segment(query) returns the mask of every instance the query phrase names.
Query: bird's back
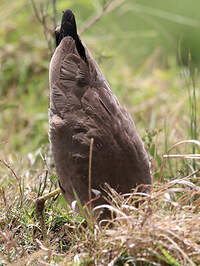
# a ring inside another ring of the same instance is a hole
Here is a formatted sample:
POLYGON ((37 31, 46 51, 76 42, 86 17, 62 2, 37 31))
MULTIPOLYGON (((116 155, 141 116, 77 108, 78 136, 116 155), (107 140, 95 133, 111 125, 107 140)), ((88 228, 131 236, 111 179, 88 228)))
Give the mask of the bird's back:
POLYGON ((50 109, 49 113, 50 123, 50 130, 49 135, 55 164, 60 186, 63 194, 69 204, 74 200, 74 195, 73 190, 75 190, 82 203, 88 202, 88 182, 89 160, 89 150, 92 137, 94 140, 92 158, 92 188, 100 191, 105 182, 109 184, 119 192, 126 193, 136 186, 142 184, 151 184, 151 180, 148 157, 141 140, 137 133, 133 120, 127 111, 121 107, 116 97, 112 92, 102 73, 85 45, 83 44, 87 60, 81 57, 77 49, 76 41, 71 36, 63 37, 52 58, 50 66, 50 109))

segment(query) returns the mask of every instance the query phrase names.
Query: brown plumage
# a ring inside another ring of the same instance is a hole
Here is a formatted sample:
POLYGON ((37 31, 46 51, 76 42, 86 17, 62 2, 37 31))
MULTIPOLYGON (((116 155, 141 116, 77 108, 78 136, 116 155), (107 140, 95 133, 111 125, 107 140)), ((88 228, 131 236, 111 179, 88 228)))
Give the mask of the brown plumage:
POLYGON ((76 32, 76 26, 73 31, 74 15, 72 20, 72 12, 68 10, 64 13, 65 17, 62 21, 60 33, 57 37, 57 48, 52 58, 50 65, 50 110, 49 114, 50 124, 50 130, 49 135, 57 174, 62 193, 67 202, 71 204, 74 199, 73 188, 84 205, 88 200, 88 172, 90 139, 94 138, 92 161, 92 189, 101 190, 101 186, 106 182, 120 193, 128 193, 133 188, 140 184, 151 184, 151 180, 148 157, 141 140, 137 133, 134 123, 130 115, 125 109, 121 107, 116 97, 111 90, 101 71, 89 52, 87 48, 81 41, 76 32), (68 21, 64 24, 72 28, 62 28, 64 19, 68 21))

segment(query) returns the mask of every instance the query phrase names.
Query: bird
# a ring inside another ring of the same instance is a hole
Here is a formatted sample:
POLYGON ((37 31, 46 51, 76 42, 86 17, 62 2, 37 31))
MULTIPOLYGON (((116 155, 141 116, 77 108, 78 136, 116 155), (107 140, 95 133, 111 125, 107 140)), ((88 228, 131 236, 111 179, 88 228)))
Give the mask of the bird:
POLYGON ((131 116, 125 108, 121 106, 117 98, 112 91, 107 81, 86 45, 81 39, 77 32, 76 20, 72 11, 68 9, 63 13, 61 25, 55 32, 56 42, 56 49, 52 57, 49 68, 50 103, 49 108, 49 138, 60 189, 67 203, 71 205, 76 200, 75 193, 83 205, 87 203, 90 199, 88 188, 90 182, 88 178, 91 140, 93 140, 91 164, 91 179, 92 197, 95 197, 95 191, 100 192, 99 199, 92 201, 93 206, 103 203, 105 193, 103 188, 105 183, 109 184, 113 188, 119 193, 123 194, 129 192, 138 185, 144 185, 151 186, 152 184, 148 155, 131 116))

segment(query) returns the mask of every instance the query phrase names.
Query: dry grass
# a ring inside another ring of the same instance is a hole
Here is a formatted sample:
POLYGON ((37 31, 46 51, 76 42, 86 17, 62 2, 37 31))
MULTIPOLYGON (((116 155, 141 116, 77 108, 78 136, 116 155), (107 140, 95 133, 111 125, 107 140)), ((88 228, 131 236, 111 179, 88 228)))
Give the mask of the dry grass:
MULTIPOLYGON (((74 243, 70 251, 69 261, 73 261, 76 253, 75 259, 81 261, 90 259, 90 261, 96 265, 123 265, 125 262, 139 265, 145 263, 150 263, 156 265, 198 265, 200 262, 200 257, 199 253, 200 247, 200 215, 199 217, 200 203, 199 196, 200 190, 198 186, 193 184, 189 178, 183 178, 174 180, 165 184, 155 184, 153 190, 150 195, 145 195, 136 191, 124 197, 117 194, 111 188, 108 193, 112 199, 112 205, 103 206, 112 210, 116 217, 111 220, 94 223, 92 231, 87 229, 81 231, 77 241, 73 241, 74 243), (84 231, 84 240, 80 241, 84 231)), ((200 180, 197 176, 196 180, 198 184, 200 180)))
MULTIPOLYGON (((61 202, 53 200, 48 202, 45 211, 45 218, 47 230, 47 237, 44 242, 40 224, 35 215, 34 201, 37 196, 30 187, 23 191, 23 201, 19 186, 5 192, 2 188, 0 197, 1 201, 0 231, 1 265, 6 265, 10 263, 14 265, 200 265, 200 260, 200 169, 187 176, 162 183, 155 183, 150 194, 141 193, 136 190, 129 194, 120 195, 107 185, 106 190, 108 194, 108 204, 96 207, 89 218, 77 216, 68 208, 64 208, 61 202), (113 213, 112 219, 97 221, 94 214, 98 209, 109 208, 113 213)), ((7 170, 13 172, 10 165, 7 170)))

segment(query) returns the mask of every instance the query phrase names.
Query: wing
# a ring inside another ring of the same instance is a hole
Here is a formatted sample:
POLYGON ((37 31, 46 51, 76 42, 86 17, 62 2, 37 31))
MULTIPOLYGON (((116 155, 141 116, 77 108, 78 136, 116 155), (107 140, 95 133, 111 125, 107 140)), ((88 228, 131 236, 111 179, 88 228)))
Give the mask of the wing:
POLYGON ((53 113, 58 115, 63 119, 66 112, 75 110, 80 108, 81 103, 81 99, 88 87, 90 78, 89 72, 89 68, 85 61, 80 57, 76 49, 75 41, 70 37, 65 37, 57 48, 54 54, 50 64, 50 77, 49 75, 50 83, 50 108, 53 113))
POLYGON ((66 200, 70 203, 74 200, 73 189, 76 191, 82 203, 88 202, 88 168, 90 141, 94 137, 94 142, 92 160, 92 189, 98 189, 105 182, 110 183, 116 190, 119 186, 119 191, 123 193, 129 191, 138 184, 151 183, 148 161, 148 159, 141 140, 138 135, 133 121, 130 115, 120 105, 94 60, 85 46, 87 62, 83 60, 77 51, 75 41, 70 37, 64 37, 57 48, 50 65, 50 130, 49 134, 57 173, 62 191, 66 200))
POLYGON ((74 199, 73 190, 74 188, 79 196, 82 202, 86 202, 88 197, 88 193, 81 193, 81 191, 87 191, 87 184, 86 177, 80 173, 80 168, 76 165, 86 160, 90 141, 85 135, 85 134, 89 129, 86 122, 87 118, 84 115, 81 107, 82 105, 81 101, 84 94, 88 89, 90 81, 89 67, 87 63, 81 58, 76 49, 75 41, 70 37, 64 37, 53 55, 50 65, 49 77, 50 83, 50 104, 49 117, 50 125, 49 136, 57 173, 59 178, 60 186, 63 190, 63 194, 68 196, 66 196, 69 203, 74 199))

